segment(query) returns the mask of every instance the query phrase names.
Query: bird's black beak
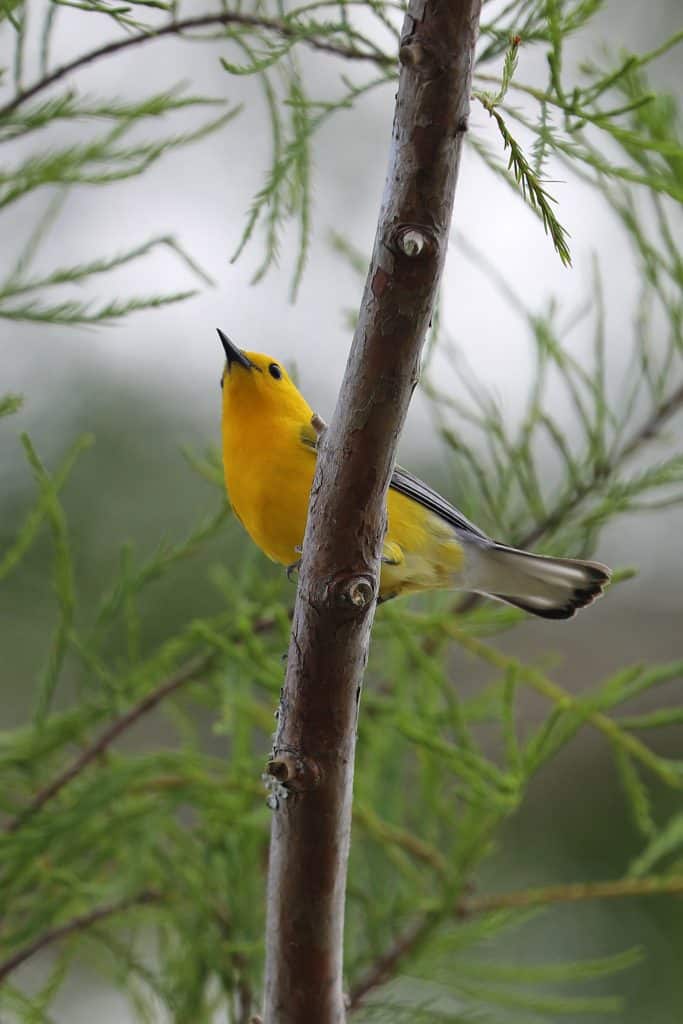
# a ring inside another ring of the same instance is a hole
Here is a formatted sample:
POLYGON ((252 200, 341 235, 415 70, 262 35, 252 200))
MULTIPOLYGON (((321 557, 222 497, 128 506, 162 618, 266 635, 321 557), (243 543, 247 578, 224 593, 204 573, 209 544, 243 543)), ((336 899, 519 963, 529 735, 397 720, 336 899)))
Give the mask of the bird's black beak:
POLYGON ((246 369, 253 369, 254 365, 242 351, 234 345, 234 344, 222 330, 216 329, 225 353, 229 371, 233 363, 237 363, 246 369))

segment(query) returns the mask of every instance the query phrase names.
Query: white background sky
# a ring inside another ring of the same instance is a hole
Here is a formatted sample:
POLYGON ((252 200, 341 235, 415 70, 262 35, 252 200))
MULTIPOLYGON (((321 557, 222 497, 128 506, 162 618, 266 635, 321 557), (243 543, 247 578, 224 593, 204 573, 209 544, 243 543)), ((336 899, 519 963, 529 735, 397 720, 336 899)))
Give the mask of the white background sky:
MULTIPOLYGON (((92 95, 137 98, 189 80, 192 91, 245 104, 242 115, 215 136, 163 158, 143 176, 106 188, 82 187, 72 191, 38 261, 44 269, 118 252, 158 234, 173 233, 217 283, 185 304, 132 317, 116 327, 97 330, 0 323, 1 388, 27 392, 29 403, 21 426, 30 425, 32 413, 62 385, 75 409, 80 397, 71 385, 75 367, 95 363, 111 378, 139 390, 143 401, 175 401, 209 438, 217 438, 219 351, 213 328, 220 325, 243 347, 266 351, 298 368, 302 387, 324 416, 330 414, 351 340, 343 311, 357 306, 361 283, 329 247, 329 229, 341 230, 360 251, 370 252, 386 165, 393 101, 391 86, 369 94, 354 111, 337 115, 314 140, 314 233, 307 269, 296 306, 288 300, 296 247, 295 231, 283 235, 281 263, 258 287, 248 283, 262 253, 258 234, 236 266, 227 261, 241 234, 248 206, 268 167, 270 136, 265 105, 257 80, 229 77, 217 62, 220 54, 239 59, 225 44, 184 45, 170 39, 128 51, 77 72, 69 83, 92 95)), ((590 294, 593 252, 601 258, 608 315, 608 350, 615 382, 628 350, 637 279, 618 223, 596 194, 568 176, 564 168, 551 168, 561 219, 570 231, 574 266, 564 269, 535 216, 488 172, 472 150, 465 150, 456 200, 454 226, 503 271, 511 286, 531 309, 542 310, 553 295, 567 318, 590 294)), ((520 410, 531 374, 532 345, 526 329, 482 272, 452 251, 444 279, 444 323, 479 376, 487 381, 513 416, 520 410)), ((584 33, 569 51, 575 58, 599 57, 605 33, 614 51, 624 45, 641 50, 656 44, 676 25, 675 5, 661 1, 653 18, 635 4, 611 3, 588 36, 584 33)), ((142 294, 193 287, 196 281, 174 256, 161 252, 85 287, 94 296, 142 294)), ((52 51, 55 65, 117 34, 108 20, 63 10, 52 51)), ((49 197, 40 190, 2 213, 3 261, 45 212, 49 197)), ((313 98, 336 95, 345 64, 302 49, 300 56, 313 98)), ((425 402, 417 395, 402 445, 402 459, 411 461, 433 447, 425 402)), ((641 544, 645 562, 671 563, 639 525, 626 521, 611 535, 629 548, 641 544)), ((38 1, 31 6, 25 82, 37 75, 37 31, 44 6, 38 1)), ((519 80, 543 82, 545 72, 541 53, 521 47, 519 80)), ((488 114, 474 103, 470 127, 500 152, 500 143, 488 114)), ((677 59, 674 53, 654 67, 655 82, 675 88, 677 59)), ((52 145, 83 139, 83 126, 63 123, 51 135, 52 145)), ((587 329, 574 335, 575 353, 588 352, 591 337, 587 329)), ((181 113, 173 123, 175 129, 197 127, 197 114, 181 113)), ((15 157, 46 143, 30 137, 15 149, 15 157)), ((442 384, 447 371, 438 356, 434 368, 442 384)), ((603 556, 621 555, 608 537, 603 556)))
MULTIPOLYGON (((236 266, 227 261, 243 229, 246 210, 267 169, 271 145, 265 107, 257 81, 228 77, 218 63, 218 54, 236 55, 221 45, 182 45, 170 40, 125 53, 79 72, 70 83, 93 95, 138 98, 188 79, 194 91, 245 103, 244 113, 224 130, 193 147, 166 156, 142 177, 103 189, 83 187, 72 191, 41 255, 39 266, 46 269, 118 252, 158 234, 173 233, 218 284, 186 304, 132 317, 114 328, 92 330, 0 323, 0 390, 25 391, 29 404, 16 423, 25 430, 38 407, 58 394, 76 410, 83 398, 73 386, 76 366, 91 362, 147 400, 175 402, 214 441, 218 436, 218 379, 222 361, 214 330, 220 325, 242 347, 268 351, 286 363, 296 361, 303 390, 324 415, 330 415, 351 339, 342 311, 357 306, 361 283, 331 250, 326 237, 331 228, 341 231, 362 251, 370 252, 386 165, 393 104, 392 88, 372 93, 354 111, 337 116, 314 140, 315 229, 308 266, 296 306, 289 303, 289 288, 295 255, 294 233, 284 235, 281 264, 256 288, 248 282, 262 255, 258 235, 236 266)), ((465 151, 455 206, 455 227, 484 251, 530 308, 542 309, 553 294, 568 315, 590 294, 592 252, 597 252, 604 272, 610 358, 615 375, 627 349, 638 280, 617 223, 595 194, 565 176, 550 187, 571 237, 574 269, 564 269, 536 218, 504 186, 497 183, 472 151, 465 151)), ((520 408, 531 373, 531 345, 526 330, 481 272, 451 252, 444 281, 444 321, 478 374, 496 390, 513 416, 520 408)), ((598 553, 606 559, 643 565, 642 586, 625 599, 635 601, 649 583, 649 609, 670 608, 672 599, 680 602, 680 511, 643 524, 632 518, 611 529, 598 553)), ((677 3, 629 4, 611 2, 576 56, 599 55, 600 37, 608 37, 612 48, 648 49, 676 27, 677 3)), ((191 288, 195 281, 175 258, 161 253, 121 271, 115 278, 118 295, 191 288)), ((55 40, 53 63, 59 63, 117 34, 109 21, 64 10, 55 40)), ((1 213, 0 273, 46 208, 49 197, 39 192, 1 213)), ((319 99, 337 92, 339 75, 350 69, 319 55, 301 52, 311 92, 319 99)), ((402 457, 408 463, 431 449, 430 418, 419 396, 411 410, 402 457)), ((124 1024, 118 1004, 105 1007, 101 990, 80 989, 77 1006, 68 1007, 69 1024, 111 1016, 124 1024)), ((544 69, 537 53, 521 48, 519 78, 540 80, 544 69)), ((672 89, 680 77, 674 53, 652 71, 655 81, 672 89)), ((475 104, 470 128, 500 146, 486 113, 475 104)), ((81 126, 61 126, 52 134, 52 145, 81 138, 81 126)), ((113 281, 103 279, 88 287, 88 294, 111 297, 113 281)), ((37 74, 35 37, 31 34, 26 82, 37 74)), ((46 142, 30 138, 11 155, 14 160, 46 142)), ((588 351, 589 337, 576 332, 576 352, 588 351)), ((192 121, 182 114, 175 123, 187 130, 192 121)), ((0 44, 5 54, 10 34, 5 26, 0 44)), ((434 365, 443 385, 444 363, 434 365)), ((43 5, 36 1, 31 9, 37 16, 43 5)))

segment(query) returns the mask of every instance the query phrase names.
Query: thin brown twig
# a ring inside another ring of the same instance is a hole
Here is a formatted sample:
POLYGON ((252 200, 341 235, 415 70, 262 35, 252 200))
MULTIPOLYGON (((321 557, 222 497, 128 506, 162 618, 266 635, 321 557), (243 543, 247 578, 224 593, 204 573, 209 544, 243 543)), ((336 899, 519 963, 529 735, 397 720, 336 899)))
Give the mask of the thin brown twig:
MULTIPOLYGON (((230 959, 234 967, 236 975, 236 981, 235 985, 238 1004, 235 1013, 236 1024, 251 1024, 253 1017, 252 1013, 253 995, 248 974, 246 970, 247 960, 243 953, 236 951, 230 954, 230 959)), ((232 937, 232 924, 226 908, 218 906, 213 913, 219 930, 227 948, 230 944, 232 937)))
MULTIPOLYGON (((683 894, 683 875, 665 877, 628 878, 592 883, 573 883, 463 899, 455 909, 455 917, 462 919, 508 909, 521 909, 551 905, 657 894, 683 894)), ((347 1004, 350 1013, 361 1007, 368 994, 395 976, 397 967, 410 957, 441 917, 431 914, 414 920, 394 940, 385 952, 378 956, 349 993, 347 1004)))
POLYGON ((133 907, 158 902, 161 898, 158 893, 149 890, 121 901, 97 907, 45 932, 0 963, 0 985, 18 967, 47 946, 74 933, 85 930, 99 921, 121 913, 133 907))
MULTIPOLYGON (((624 462, 635 454, 643 445, 656 438, 667 421, 683 407, 683 383, 672 394, 653 410, 651 414, 624 445, 610 464, 596 463, 589 477, 581 483, 577 484, 568 498, 556 506, 546 517, 535 524, 517 542, 519 547, 527 548, 535 544, 547 533, 551 532, 589 496, 599 484, 610 477, 624 462)), ((455 612, 459 615, 465 614, 478 605, 482 595, 471 593, 458 602, 455 612)))
POLYGON ((683 894, 683 875, 674 875, 667 877, 627 878, 599 882, 575 883, 537 888, 468 899, 460 905, 457 912, 458 916, 465 917, 507 909, 513 909, 555 904, 583 902, 598 899, 606 899, 657 894, 683 894))
POLYGON ((382 819, 372 808, 363 803, 355 802, 353 810, 353 822, 366 830, 369 835, 377 837, 385 843, 395 845, 404 850, 416 859, 428 865, 443 878, 448 872, 448 863, 446 859, 437 849, 407 830, 382 819))
POLYGON ((611 464, 596 463, 589 479, 576 487, 571 497, 528 531, 521 539, 520 546, 526 547, 536 543, 543 535, 556 527, 594 490, 595 486, 612 475, 627 460, 639 450, 641 446, 656 438, 664 425, 683 405, 683 384, 664 401, 653 410, 651 414, 637 430, 616 455, 611 464))
MULTIPOLYGON (((0 118, 10 114, 22 104, 67 75, 101 58, 138 45, 170 35, 180 35, 186 31, 218 25, 226 26, 232 24, 269 30, 285 38, 299 38, 299 34, 294 25, 278 19, 271 19, 235 12, 225 12, 177 20, 161 27, 105 44, 60 66, 26 89, 16 94, 14 98, 0 109, 0 118)), ((337 44, 311 36, 301 36, 301 41, 315 49, 347 59, 370 61, 381 66, 389 66, 395 62, 395 58, 378 53, 373 53, 337 44)))
POLYGON ((85 769, 90 763, 99 757, 121 734, 129 729, 136 721, 185 684, 195 679, 207 670, 215 656, 214 651, 192 659, 187 662, 142 698, 126 712, 111 722, 98 738, 82 750, 80 754, 61 772, 49 783, 40 790, 23 810, 4 827, 6 832, 14 832, 85 769))
MULTIPOLYGON (((142 716, 152 710, 163 700, 170 696, 183 686, 201 676, 211 665, 216 656, 216 652, 209 652, 189 660, 142 698, 126 712, 117 718, 58 775, 37 793, 25 808, 13 819, 6 824, 4 830, 9 833, 14 832, 96 759, 124 732, 128 730, 142 716)), ((256 621, 252 627, 255 633, 267 632, 275 625, 275 619, 268 617, 256 621)))
POLYGON ((368 994, 392 978, 399 964, 409 956, 426 936, 433 924, 433 917, 425 916, 411 923, 373 963, 351 990, 347 1000, 347 1008, 350 1014, 360 1008, 368 994))
POLYGON ((683 384, 681 384, 667 399, 657 406, 622 450, 619 458, 620 462, 634 454, 641 444, 656 438, 664 425, 683 405, 683 384))

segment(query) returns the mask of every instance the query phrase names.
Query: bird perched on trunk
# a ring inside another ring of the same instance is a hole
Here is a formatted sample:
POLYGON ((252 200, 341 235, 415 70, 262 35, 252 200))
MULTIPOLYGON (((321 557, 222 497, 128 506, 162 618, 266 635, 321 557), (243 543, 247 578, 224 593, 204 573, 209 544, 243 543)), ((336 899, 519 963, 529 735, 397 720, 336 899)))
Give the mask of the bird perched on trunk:
MULTIPOLYGON (((567 618, 602 594, 611 571, 601 563, 531 554, 493 541, 432 488, 400 467, 395 468, 387 498, 387 531, 383 549, 380 582, 380 600, 429 589, 460 589, 493 597, 539 616, 554 619, 567 618)), ((222 443, 225 484, 233 511, 258 547, 271 559, 289 567, 297 563, 301 551, 316 460, 317 418, 280 363, 268 355, 239 350, 221 330, 217 331, 227 357, 222 379, 222 443)))

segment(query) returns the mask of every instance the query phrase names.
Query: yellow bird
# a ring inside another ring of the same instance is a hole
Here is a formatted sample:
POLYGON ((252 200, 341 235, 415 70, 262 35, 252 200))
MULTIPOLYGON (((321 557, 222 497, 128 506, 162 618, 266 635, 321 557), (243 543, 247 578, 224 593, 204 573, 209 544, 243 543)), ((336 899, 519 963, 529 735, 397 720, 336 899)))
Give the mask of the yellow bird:
MULTIPOLYGON (((387 510, 388 524, 381 565, 380 601, 411 592, 440 588, 472 591, 501 600, 536 615, 553 619, 567 618, 599 596, 610 577, 610 570, 600 563, 544 556, 517 550, 491 540, 436 491, 400 467, 395 468, 388 493, 387 510)), ((267 355, 239 350, 221 330, 217 331, 227 357, 222 379, 222 443, 225 484, 235 514, 258 547, 271 559, 288 567, 296 565, 301 551, 316 460, 317 433, 313 411, 278 361, 267 355)))

